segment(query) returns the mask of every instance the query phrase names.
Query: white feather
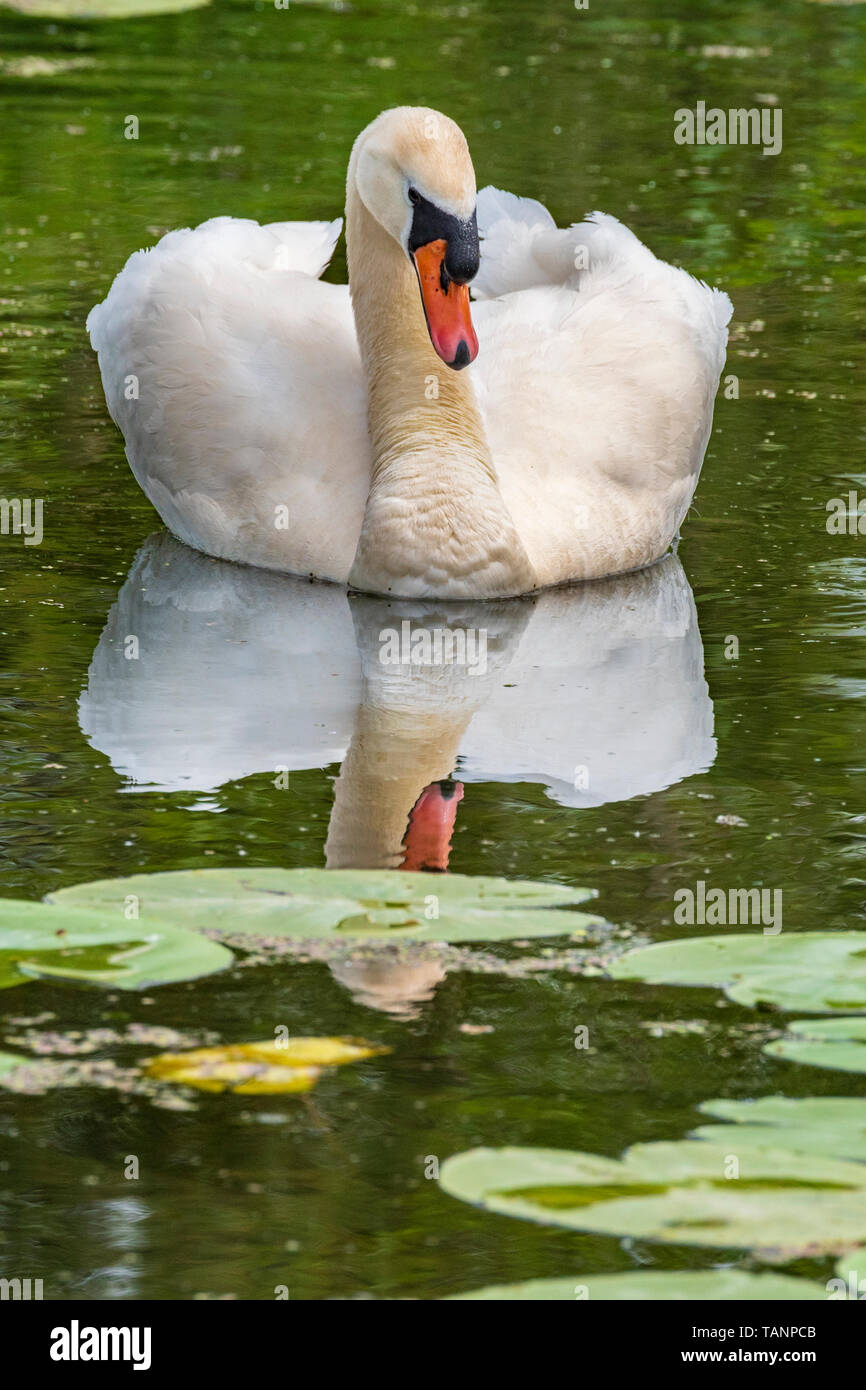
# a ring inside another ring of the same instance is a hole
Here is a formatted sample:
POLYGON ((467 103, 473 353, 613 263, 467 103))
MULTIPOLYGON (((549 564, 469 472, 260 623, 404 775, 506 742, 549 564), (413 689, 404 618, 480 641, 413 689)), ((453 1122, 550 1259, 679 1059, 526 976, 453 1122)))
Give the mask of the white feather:
POLYGON ((188 544, 213 555, 264 567, 344 581, 353 557, 369 485, 370 447, 366 426, 366 395, 347 287, 318 282, 340 233, 341 221, 269 224, 220 216, 197 227, 168 233, 153 250, 134 253, 114 282, 105 301, 91 312, 87 326, 97 352, 110 414, 123 432, 132 471, 170 529, 188 544))
MULTIPOLYGON (((340 222, 270 224, 221 217, 165 236, 154 249, 133 255, 88 320, 112 416, 122 430, 132 470, 170 529, 185 542, 214 556, 345 583, 352 565, 369 489, 372 458, 366 419, 366 389, 347 287, 318 281, 340 232, 340 222)), ((620 572, 647 564, 666 550, 688 510, 708 439, 731 311, 728 297, 658 259, 614 218, 600 213, 562 230, 540 203, 488 187, 477 197, 483 261, 475 285, 479 358, 468 370, 480 407, 499 487, 541 586, 620 572)))

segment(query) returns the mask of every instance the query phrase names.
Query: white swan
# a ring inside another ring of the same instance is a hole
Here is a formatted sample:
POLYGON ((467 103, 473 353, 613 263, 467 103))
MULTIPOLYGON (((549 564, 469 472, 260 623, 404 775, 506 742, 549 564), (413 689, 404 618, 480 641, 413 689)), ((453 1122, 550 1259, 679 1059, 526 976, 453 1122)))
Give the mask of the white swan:
POLYGON ((731 308, 728 297, 659 260, 614 218, 601 214, 561 231, 541 204, 486 187, 478 196, 466 139, 451 119, 422 107, 384 111, 357 139, 349 162, 346 205, 349 288, 319 281, 339 235, 341 222, 267 224, 223 217, 166 235, 153 250, 134 253, 88 321, 111 413, 124 435, 131 469, 169 528, 191 546, 222 559, 344 583, 369 592, 417 598, 493 598, 646 566, 665 552, 688 509, 709 435, 731 308), (477 298, 470 315, 469 280, 477 298))

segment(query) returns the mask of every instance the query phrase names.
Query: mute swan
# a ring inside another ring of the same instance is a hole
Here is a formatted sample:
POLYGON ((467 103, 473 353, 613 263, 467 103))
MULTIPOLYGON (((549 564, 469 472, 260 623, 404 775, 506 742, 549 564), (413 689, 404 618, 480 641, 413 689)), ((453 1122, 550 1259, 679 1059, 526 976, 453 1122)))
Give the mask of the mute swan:
POLYGON ((542 204, 486 187, 478 195, 466 140, 456 123, 428 108, 401 107, 382 113, 355 141, 348 168, 346 216, 349 287, 320 282, 342 223, 258 223, 224 217, 165 235, 154 249, 133 254, 87 322, 111 414, 122 431, 133 472, 170 530, 194 548, 227 560, 339 582, 367 592, 414 598, 489 599, 640 568, 664 554, 688 509, 707 443, 731 310, 728 297, 659 260, 614 218, 600 213, 561 231, 542 204))

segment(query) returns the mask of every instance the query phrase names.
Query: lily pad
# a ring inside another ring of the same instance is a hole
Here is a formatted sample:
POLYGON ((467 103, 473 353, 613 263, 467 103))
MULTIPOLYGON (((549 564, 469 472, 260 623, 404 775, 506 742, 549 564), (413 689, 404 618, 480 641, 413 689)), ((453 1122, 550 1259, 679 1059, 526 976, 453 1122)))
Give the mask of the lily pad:
POLYGON ((210 0, 0 0, 0 9, 5 8, 36 18, 45 18, 55 20, 96 20, 146 18, 203 7, 210 0))
POLYGON ((491 877, 370 870, 280 869, 195 870, 152 874, 79 885, 50 895, 48 902, 118 913, 130 896, 137 898, 141 920, 190 928, 218 929, 236 936, 243 933, 259 936, 440 942, 483 941, 579 934, 600 925, 600 919, 570 910, 594 895, 591 890, 491 877))
POLYGON ((5 1076, 19 1066, 26 1059, 19 1055, 11 1054, 4 1052, 0 1052, 0 1077, 5 1076))
POLYGON ((213 1092, 230 1091, 238 1095, 304 1092, 312 1089, 323 1070, 385 1053, 390 1050, 348 1038, 308 1037, 289 1040, 284 1044, 276 1040, 197 1049, 174 1054, 162 1054, 146 1063, 147 1074, 154 1078, 213 1092))
POLYGON ((42 977, 129 990, 197 978, 218 971, 232 963, 232 953, 225 947, 198 934, 173 927, 124 920, 121 914, 87 910, 0 898, 0 988, 12 987, 42 977))
POLYGON ((814 1020, 799 1020, 788 1024, 790 1036, 768 1043, 764 1048, 764 1053, 796 1063, 852 1072, 866 1073, 866 1018, 849 1017, 814 1020))
POLYGON ((615 979, 638 979, 649 983, 721 987, 734 1002, 749 1005, 764 1004, 787 1010, 802 1010, 815 1013, 866 1012, 866 932, 814 932, 772 936, 737 934, 666 942, 629 952, 611 965, 610 974, 615 979))
POLYGON ((849 1251, 838 1260, 835 1266, 835 1276, 843 1281, 843 1289, 838 1286, 832 1287, 832 1281, 827 1282, 828 1297, 837 1299, 846 1298, 859 1301, 866 1299, 866 1247, 859 1247, 849 1251))
MULTIPOLYGON (((784 1148, 790 1132, 815 1121, 814 1101, 791 1101, 771 1120, 754 1105, 755 1125, 709 1126, 695 1139, 635 1145, 618 1160, 577 1152, 523 1148, 475 1149, 448 1159, 442 1167, 440 1183, 449 1194, 500 1213, 570 1228, 679 1244, 755 1249, 768 1261, 837 1252, 862 1239, 866 1226, 866 1165, 836 1157, 838 1136, 826 1123, 821 1131, 826 1152, 806 1141, 784 1148), (781 1112, 786 1128, 776 1129, 781 1112), (730 1176, 733 1158, 739 1176, 730 1176)), ((860 1111, 844 1111, 846 1137, 866 1118, 866 1102, 853 1102, 860 1111)), ((725 1114, 732 1102, 711 1102, 703 1109, 725 1114)), ((840 1113, 826 1109, 824 1120, 840 1113)))
POLYGON ((863 1161, 866 1156, 866 1099, 855 1097, 820 1097, 796 1099, 771 1095, 755 1101, 714 1100, 700 1104, 699 1109, 704 1113, 733 1122, 738 1126, 734 1132, 727 1126, 702 1126, 694 1132, 695 1137, 716 1141, 726 1133, 730 1150, 739 1153, 746 1147, 765 1147, 769 1144, 792 1151, 863 1161))
POLYGON ((486 1301, 597 1301, 601 1300, 666 1301, 740 1301, 779 1300, 826 1301, 827 1295, 824 1285, 774 1273, 752 1273, 736 1269, 680 1271, 638 1270, 619 1274, 574 1276, 569 1278, 531 1280, 515 1284, 491 1286, 452 1296, 447 1301, 481 1300, 486 1301))

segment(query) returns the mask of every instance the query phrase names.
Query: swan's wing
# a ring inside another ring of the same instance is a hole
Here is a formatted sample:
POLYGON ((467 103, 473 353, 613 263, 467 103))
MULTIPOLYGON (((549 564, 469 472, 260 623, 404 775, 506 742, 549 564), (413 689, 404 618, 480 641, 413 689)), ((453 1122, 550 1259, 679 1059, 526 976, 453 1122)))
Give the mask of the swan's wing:
POLYGON ((471 286, 472 296, 478 299, 494 298, 535 284, 547 282, 547 272, 536 257, 544 243, 544 233, 558 232, 553 217, 541 203, 488 186, 478 192, 477 217, 482 249, 480 269, 471 286))
POLYGON ((347 287, 318 281, 340 233, 341 221, 271 224, 221 217, 195 228, 168 233, 153 250, 134 253, 88 321, 111 414, 125 436, 127 455, 136 477, 170 529, 184 541, 215 556, 345 582, 353 558, 369 484, 370 462, 364 384, 347 287))
POLYGON ((484 234, 479 299, 473 310, 480 342, 479 358, 471 369, 502 490, 542 584, 596 577, 647 564, 666 550, 688 508, 710 433, 714 397, 723 363, 731 308, 729 297, 658 259, 614 218, 598 213, 566 230, 556 229, 539 204, 484 189, 479 196, 479 222, 484 234))

